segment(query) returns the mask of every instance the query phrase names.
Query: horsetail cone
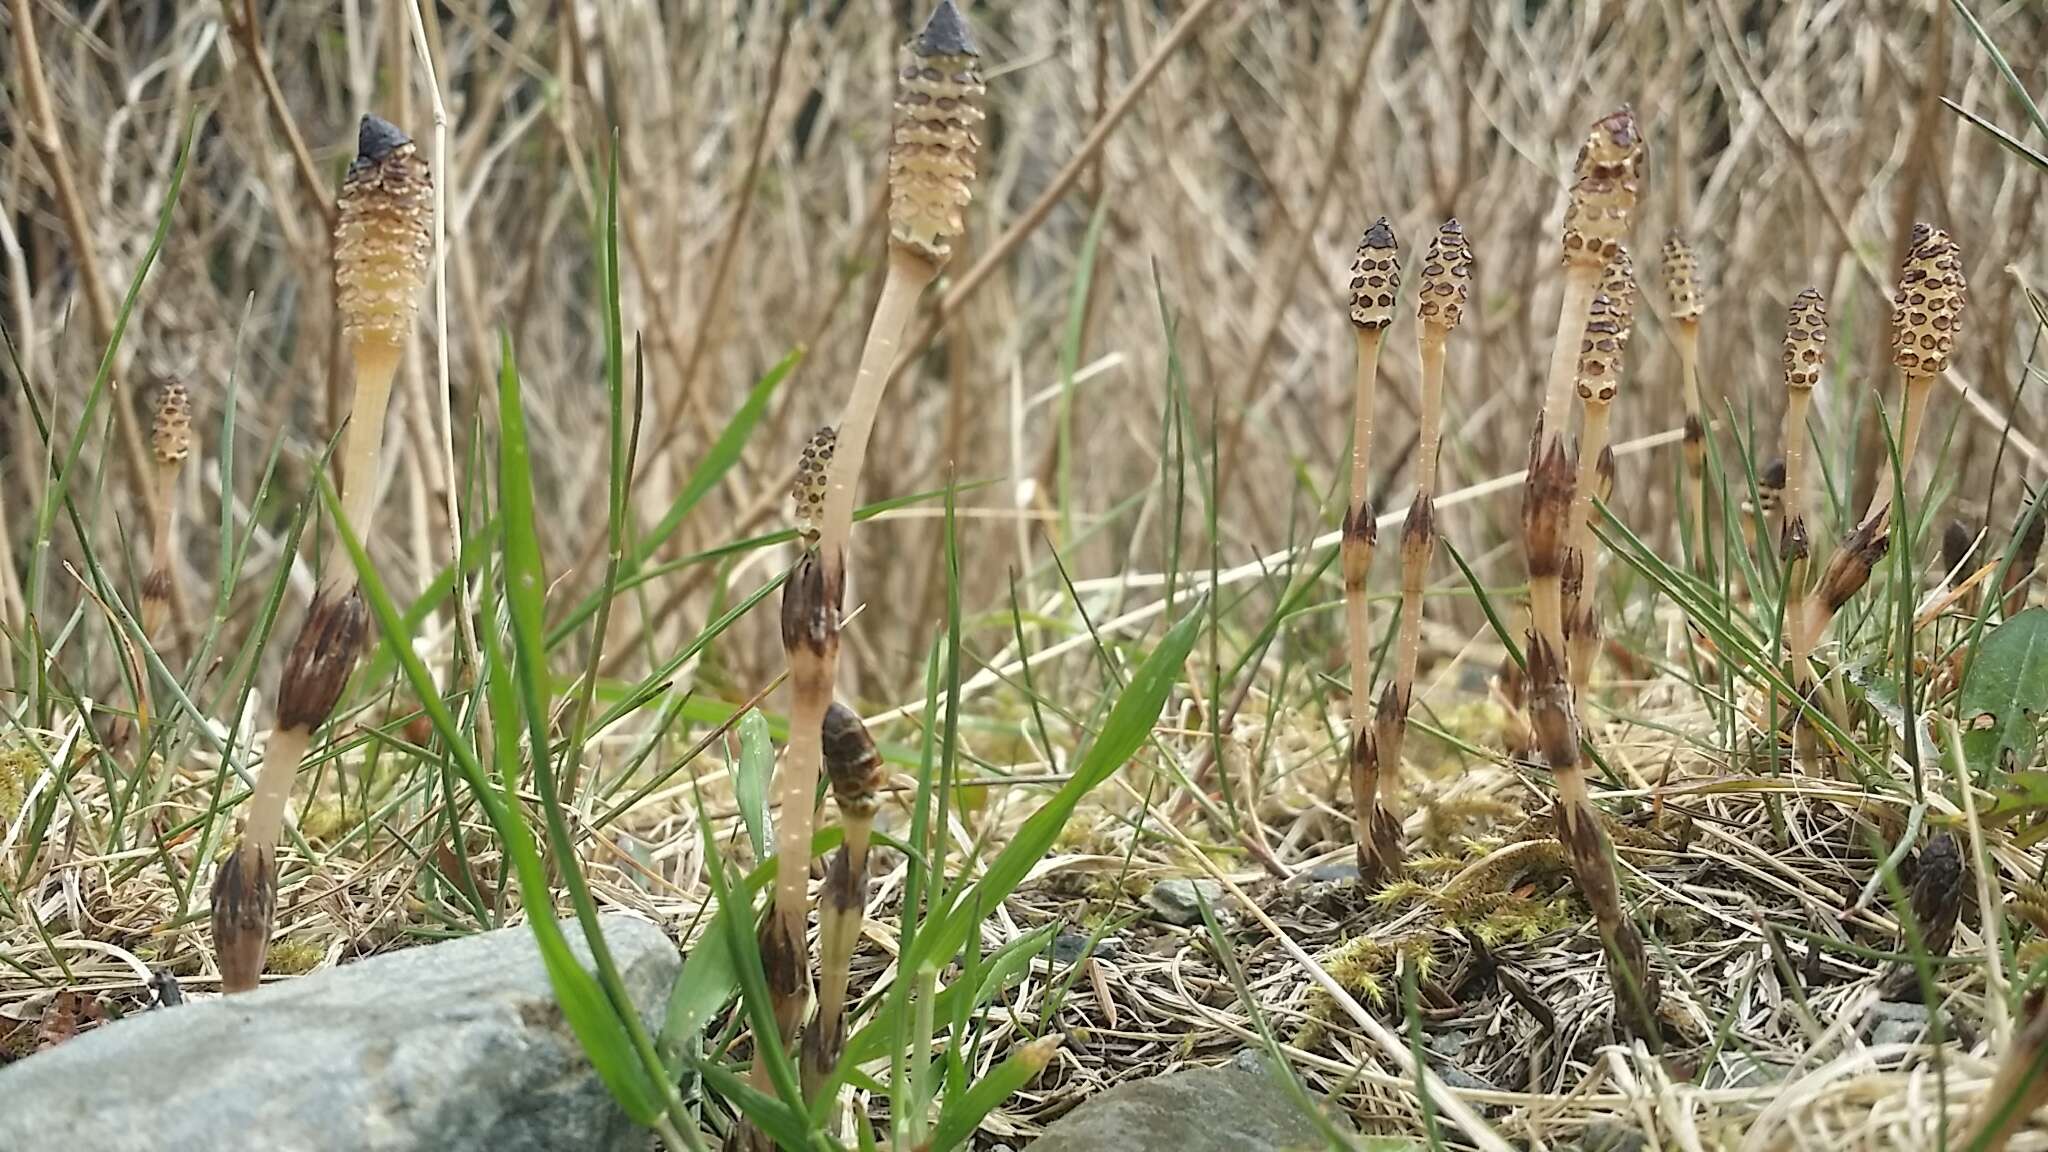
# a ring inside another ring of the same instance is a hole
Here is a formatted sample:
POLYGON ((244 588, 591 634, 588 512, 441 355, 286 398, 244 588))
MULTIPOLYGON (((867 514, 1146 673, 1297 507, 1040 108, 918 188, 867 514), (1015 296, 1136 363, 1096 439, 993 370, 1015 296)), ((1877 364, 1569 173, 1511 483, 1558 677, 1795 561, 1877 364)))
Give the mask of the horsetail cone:
POLYGON ((1631 108, 1625 105, 1596 123, 1578 154, 1565 220, 1563 246, 1565 263, 1603 267, 1610 262, 1626 233, 1635 207, 1645 150, 1631 108))
POLYGON ((873 740, 860 716, 846 705, 835 701, 828 707, 821 729, 823 762, 837 805, 848 816, 871 820, 877 811, 881 792, 885 783, 883 764, 873 740))
POLYGON ((1699 273, 1697 260, 1690 246, 1681 235, 1674 233, 1667 238, 1662 249, 1664 282, 1672 319, 1681 323, 1696 322, 1702 313, 1699 286, 1699 273))
POLYGON ((1395 235, 1386 217, 1382 216, 1369 227, 1362 237, 1353 263, 1350 284, 1351 305, 1350 314, 1353 325, 1360 330, 1382 332, 1392 323, 1400 276, 1399 249, 1395 235))
POLYGON ((965 21, 952 0, 941 0, 920 32, 903 47, 889 166, 891 241, 925 257, 935 266, 944 264, 951 254, 951 243, 963 233, 963 212, 971 199, 979 144, 975 131, 984 118, 980 105, 985 91, 978 55, 965 21))
MULTIPOLYGON (((1454 218, 1442 224, 1433 237, 1424 257, 1417 308, 1417 319, 1424 324, 1437 326, 1447 331, 1457 328, 1461 322, 1469 292, 1472 263, 1471 249, 1459 221, 1454 218)), ((1357 298, 1354 286, 1354 309, 1357 298)))
POLYGON ((1946 369, 1967 306, 1967 286, 1958 248, 1946 231, 1920 222, 1913 227, 1912 240, 1895 295, 1893 313, 1893 356, 1895 365, 1911 376, 1936 376, 1946 369))
POLYGON ((165 468, 176 468, 188 458, 191 445, 191 408, 189 391, 182 382, 173 378, 166 378, 158 383, 154 398, 151 433, 152 452, 159 466, 165 468))
POLYGON ((375 115, 365 115, 360 123, 358 153, 349 168, 340 194, 334 248, 337 306, 349 337, 358 343, 402 344, 412 328, 431 250, 432 174, 412 139, 396 127, 375 115))
POLYGON ((1787 388, 1808 393, 1819 382, 1825 358, 1828 324, 1825 300, 1815 289, 1807 288, 1801 292, 1788 307, 1783 349, 1783 367, 1787 388))
POLYGON ((1627 311, 1605 292, 1594 297, 1593 307, 1580 348, 1577 391, 1582 401, 1599 404, 1609 403, 1615 398, 1620 380, 1622 360, 1629 339, 1630 327, 1627 311))
POLYGON ((790 491, 794 512, 795 527, 806 546, 814 546, 820 538, 829 483, 829 469, 836 443, 836 429, 826 424, 815 431, 801 453, 790 491))

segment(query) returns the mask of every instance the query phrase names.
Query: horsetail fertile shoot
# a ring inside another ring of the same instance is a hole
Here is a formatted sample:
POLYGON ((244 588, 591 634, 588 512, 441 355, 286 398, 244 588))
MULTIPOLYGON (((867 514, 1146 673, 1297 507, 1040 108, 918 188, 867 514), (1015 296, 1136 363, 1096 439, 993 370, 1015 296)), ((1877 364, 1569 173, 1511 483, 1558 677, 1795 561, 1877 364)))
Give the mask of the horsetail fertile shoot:
POLYGON ((782 636, 790 667, 792 694, 788 743, 778 776, 777 875, 773 914, 763 923, 761 941, 775 1013, 785 1044, 794 1041, 805 1011, 809 980, 805 928, 814 796, 820 769, 820 731, 833 695, 845 574, 845 547, 853 516, 856 491, 872 430, 904 329, 922 292, 938 275, 964 228, 964 211, 972 196, 984 86, 969 29, 952 0, 941 0, 923 27, 902 49, 888 163, 889 258, 886 277, 824 473, 825 495, 816 516, 817 542, 806 549, 784 588, 782 636))
POLYGON ((1680 391, 1685 414, 1683 447, 1685 474, 1683 500, 1685 508, 1685 543, 1694 565, 1703 565, 1706 552, 1706 530, 1704 468, 1705 427, 1697 360, 1700 316, 1703 312, 1698 283, 1698 263, 1693 251, 1682 235, 1673 233, 1663 246, 1663 270, 1680 370, 1680 391))
POLYGON ((1460 325, 1469 290, 1472 253, 1459 223, 1453 218, 1438 229, 1424 258, 1417 308, 1417 341, 1421 369, 1418 444, 1415 460, 1416 492, 1405 519, 1401 541, 1401 609, 1395 677, 1379 698, 1375 719, 1374 754, 1379 771, 1377 803, 1391 818, 1375 822, 1375 831, 1384 826, 1395 839, 1390 845, 1376 845, 1375 854, 1384 865, 1397 865, 1401 856, 1398 821, 1392 819, 1392 796, 1399 774, 1419 655, 1424 586, 1435 543, 1434 506, 1446 347, 1449 334, 1460 325))
POLYGON ((158 496, 153 509, 151 562, 141 588, 141 625, 145 637, 153 646, 163 643, 162 630, 169 618, 173 593, 173 546, 177 476, 191 449, 191 402, 186 385, 171 377, 158 382, 154 395, 151 442, 156 468, 155 484, 158 496))
MULTIPOLYGON (((410 138, 390 123, 367 114, 360 123, 358 152, 343 181, 334 244, 337 305, 354 360, 355 388, 347 434, 340 500, 347 522, 360 539, 369 540, 386 406, 404 342, 412 329, 431 245, 432 174, 410 138)), ((255 988, 262 971, 275 904, 275 847, 294 776, 316 729, 329 716, 343 691, 368 630, 368 612, 354 570, 338 541, 285 664, 278 692, 278 710, 238 847, 219 868, 214 884, 212 924, 225 992, 255 988)))
POLYGON ((1784 462, 1783 525, 1778 546, 1783 564, 1785 639, 1791 672, 1790 681, 1801 702, 1807 700, 1815 685, 1803 624, 1811 578, 1810 561, 1811 542, 1806 520, 1809 498, 1806 491, 1808 419, 1812 391, 1819 381, 1825 365, 1828 322, 1825 300, 1817 290, 1808 287, 1788 306, 1783 348, 1783 375, 1787 392, 1781 443, 1784 462))
MULTIPOLYGON (((1946 231, 1916 222, 1895 295, 1893 313, 1893 360, 1904 376, 1904 396, 1897 442, 1901 473, 1909 469, 1933 383, 1945 369, 1961 327, 1968 294, 1960 254, 1946 231)), ((1889 529, 1895 498, 1891 467, 1885 467, 1869 507, 1856 529, 1839 544, 1822 576, 1818 597, 1808 605, 1801 644, 1808 653, 1820 642, 1839 608, 1866 584, 1876 561, 1889 548, 1889 529)))
POLYGON ((1625 107, 1599 121, 1579 153, 1562 239, 1565 287, 1544 402, 1532 440, 1522 516, 1524 554, 1530 579, 1531 627, 1526 643, 1529 723, 1557 784, 1556 828, 1578 885, 1595 918, 1602 939, 1619 1019, 1654 1048, 1661 1042, 1656 1013, 1660 994, 1641 937, 1622 909, 1618 880, 1608 838, 1589 797, 1580 756, 1580 728, 1567 675, 1561 587, 1575 485, 1574 469, 1566 448, 1567 397, 1573 386, 1601 275, 1619 249, 1634 208, 1644 149, 1631 112, 1625 107))
POLYGON ((1386 333, 1391 324, 1399 283, 1399 243, 1384 216, 1364 232, 1354 261, 1350 283, 1350 317, 1355 334, 1354 416, 1348 498, 1341 537, 1340 556, 1345 596, 1351 696, 1351 743, 1349 757, 1355 843, 1362 882, 1371 884, 1399 869, 1399 827, 1379 802, 1379 748, 1367 714, 1370 691, 1370 633, 1366 585, 1376 538, 1375 516, 1370 497, 1370 460, 1378 369, 1386 333))
POLYGON ((844 841, 832 857, 820 897, 819 926, 819 1009, 803 1040, 803 1084, 806 1097, 813 1101, 841 1056, 846 1034, 845 1012, 851 962, 865 914, 868 891, 868 847, 885 777, 883 762, 861 718, 848 706, 835 702, 828 708, 821 733, 823 763, 843 825, 844 841))
MULTIPOLYGON (((1967 286, 1958 247, 1945 230, 1916 222, 1895 295, 1892 319, 1893 359, 1903 376, 1904 404, 1898 435, 1900 470, 1910 469, 1933 384, 1945 369, 1962 327, 1962 317, 1967 305, 1967 286)), ((1893 495, 1892 470, 1885 466, 1871 508, 1864 517, 1888 516, 1893 495)))
POLYGON ((1606 499, 1613 487, 1614 459, 1609 443, 1610 409, 1623 377, 1625 355, 1632 332, 1634 295, 1633 264, 1625 247, 1618 247, 1607 268, 1581 343, 1577 388, 1583 411, 1565 576, 1567 664, 1575 701, 1583 697, 1602 633, 1597 600, 1599 570, 1592 527, 1592 505, 1595 498, 1606 499))

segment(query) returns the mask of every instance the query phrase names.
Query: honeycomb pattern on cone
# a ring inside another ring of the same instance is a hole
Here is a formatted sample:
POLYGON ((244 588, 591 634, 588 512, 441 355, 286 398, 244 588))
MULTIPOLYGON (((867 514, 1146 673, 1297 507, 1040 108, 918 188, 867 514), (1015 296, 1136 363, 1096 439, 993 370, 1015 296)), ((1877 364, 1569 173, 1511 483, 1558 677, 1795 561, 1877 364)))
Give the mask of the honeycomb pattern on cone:
POLYGON ((1808 288, 1801 292, 1788 307, 1783 352, 1785 382, 1790 389, 1809 390, 1818 383, 1824 364, 1828 322, 1824 297, 1814 289, 1808 288))
POLYGON ((807 544, 816 542, 821 535, 824 510, 828 489, 829 469, 836 445, 836 428, 826 425, 816 430, 802 451, 790 491, 797 531, 807 544))
POLYGON ((985 117, 980 105, 985 89, 976 51, 953 0, 942 0, 924 27, 903 49, 889 162, 891 240, 942 265, 964 228, 964 211, 971 200, 979 141, 975 131, 985 117))
POLYGON ((1424 258, 1417 312, 1419 321, 1436 324, 1446 329, 1455 329, 1460 323, 1469 292, 1472 263, 1471 249, 1459 222, 1454 218, 1442 224, 1433 238, 1424 258))
POLYGON ((359 150, 346 175, 338 203, 339 215, 334 240, 337 305, 347 334, 354 340, 377 340, 394 345, 401 343, 413 326, 431 247, 432 174, 413 141, 388 123, 367 115, 361 127, 359 150))
POLYGON ((1564 259, 1567 264, 1607 264, 1624 236, 1635 208, 1645 149, 1631 109, 1624 106, 1597 122, 1578 154, 1564 225, 1564 259))
POLYGON ((191 411, 189 391, 181 381, 167 378, 159 382, 155 390, 151 432, 153 454, 160 465, 173 466, 182 463, 189 455, 191 443, 191 411))
POLYGON ((1676 320, 1696 320, 1702 312, 1699 287, 1699 269, 1697 259, 1689 244, 1679 235, 1674 233, 1665 241, 1662 252, 1663 275, 1671 316, 1676 320))
POLYGON ((1349 284, 1351 303, 1350 315, 1353 325, 1364 330, 1383 331, 1391 324, 1398 292, 1400 272, 1398 242, 1386 218, 1382 215, 1363 235, 1352 266, 1349 284))
POLYGON ((1630 332, 1627 309, 1619 305, 1608 294, 1602 293, 1594 297, 1585 335, 1581 343, 1576 383, 1578 394, 1585 402, 1611 403, 1617 393, 1630 332))
POLYGON ((1958 248, 1945 230, 1921 223, 1914 226, 1911 246, 1902 267, 1893 310, 1893 357, 1895 365, 1906 372, 1919 375, 1938 375, 1945 369, 1962 325, 1962 318, 1967 302, 1967 286, 1958 248))

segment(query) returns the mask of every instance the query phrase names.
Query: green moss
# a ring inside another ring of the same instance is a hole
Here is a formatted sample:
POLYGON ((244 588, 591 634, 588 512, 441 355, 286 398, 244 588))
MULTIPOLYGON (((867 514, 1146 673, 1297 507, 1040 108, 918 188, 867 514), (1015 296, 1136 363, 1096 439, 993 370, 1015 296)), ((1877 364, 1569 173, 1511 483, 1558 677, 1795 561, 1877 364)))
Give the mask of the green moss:
POLYGON ((267 970, 273 973, 284 975, 302 975, 318 967, 325 955, 325 948, 317 942, 303 937, 291 937, 273 945, 268 955, 267 970))

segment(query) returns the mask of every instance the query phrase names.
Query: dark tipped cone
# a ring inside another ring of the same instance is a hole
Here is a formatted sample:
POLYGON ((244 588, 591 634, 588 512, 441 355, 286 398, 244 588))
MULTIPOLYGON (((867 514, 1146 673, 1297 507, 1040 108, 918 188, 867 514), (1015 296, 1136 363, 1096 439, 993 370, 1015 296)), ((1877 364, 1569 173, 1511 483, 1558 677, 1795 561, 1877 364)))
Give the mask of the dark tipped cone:
POLYGON ((410 137, 395 125, 373 114, 365 114, 360 121, 358 151, 355 163, 361 165, 378 163, 395 151, 412 142, 410 137))
POLYGON ((1368 228, 1362 239, 1362 247, 1381 249, 1393 249, 1397 247, 1396 238, 1386 216, 1381 216, 1368 228))
POLYGON ((953 0, 940 0, 912 44, 912 49, 918 56, 978 56, 967 24, 953 0))

